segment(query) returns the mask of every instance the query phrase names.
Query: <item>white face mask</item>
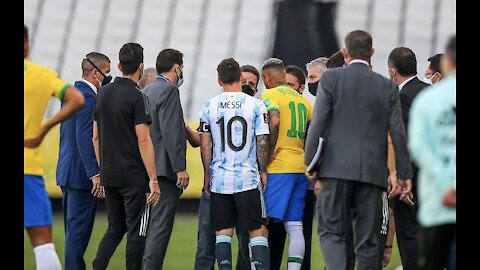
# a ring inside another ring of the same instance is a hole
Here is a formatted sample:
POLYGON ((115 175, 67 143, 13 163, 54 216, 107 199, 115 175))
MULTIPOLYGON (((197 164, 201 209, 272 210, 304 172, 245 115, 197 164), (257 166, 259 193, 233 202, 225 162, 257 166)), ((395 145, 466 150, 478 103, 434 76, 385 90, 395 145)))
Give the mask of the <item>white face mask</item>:
POLYGON ((438 73, 434 73, 430 78, 425 77, 423 81, 428 84, 433 85, 437 83, 433 83, 432 80, 437 74, 438 73))

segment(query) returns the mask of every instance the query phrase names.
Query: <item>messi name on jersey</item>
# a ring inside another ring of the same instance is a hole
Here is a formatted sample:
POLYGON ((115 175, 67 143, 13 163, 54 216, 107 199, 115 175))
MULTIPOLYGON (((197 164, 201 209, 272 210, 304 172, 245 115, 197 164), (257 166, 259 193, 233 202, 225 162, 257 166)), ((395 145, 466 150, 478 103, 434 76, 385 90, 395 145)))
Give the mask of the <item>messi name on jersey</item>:
POLYGON ((219 102, 219 108, 226 109, 241 109, 242 105, 242 102, 240 101, 222 101, 224 102, 219 102))

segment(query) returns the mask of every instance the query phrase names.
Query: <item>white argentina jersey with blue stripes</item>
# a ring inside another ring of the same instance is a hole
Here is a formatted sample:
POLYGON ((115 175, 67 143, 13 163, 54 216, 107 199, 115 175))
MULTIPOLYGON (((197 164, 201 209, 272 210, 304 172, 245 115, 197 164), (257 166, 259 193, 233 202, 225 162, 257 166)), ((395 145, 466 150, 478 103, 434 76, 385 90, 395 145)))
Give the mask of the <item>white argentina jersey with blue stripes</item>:
POLYGON ((212 138, 213 155, 210 169, 211 173, 210 188, 212 192, 223 194, 232 194, 257 188, 258 184, 258 172, 256 148, 256 136, 260 135, 269 134, 268 117, 266 108, 262 101, 241 92, 224 92, 209 100, 205 101, 200 112, 200 121, 203 126, 208 125, 212 138))

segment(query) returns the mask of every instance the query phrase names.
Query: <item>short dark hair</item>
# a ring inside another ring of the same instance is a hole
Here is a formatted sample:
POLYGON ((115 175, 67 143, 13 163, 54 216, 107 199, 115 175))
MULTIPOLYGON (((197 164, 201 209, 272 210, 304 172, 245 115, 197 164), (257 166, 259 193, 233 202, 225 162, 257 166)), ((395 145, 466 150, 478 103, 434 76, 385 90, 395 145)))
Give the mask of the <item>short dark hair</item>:
POLYGON ((430 69, 431 69, 433 73, 437 73, 437 72, 441 74, 440 65, 440 61, 442 57, 445 54, 438 53, 440 54, 435 54, 435 55, 428 58, 428 60, 430 63, 430 69))
POLYGON ((258 86, 258 84, 260 77, 259 72, 254 66, 250 65, 247 64, 240 67, 242 73, 243 72, 248 72, 253 74, 257 77, 257 81, 256 86, 258 86))
POLYGON ((417 64, 416 57, 413 51, 406 47, 398 47, 393 49, 389 55, 388 60, 388 66, 396 69, 400 75, 405 77, 415 75, 417 74, 417 64))
POLYGON ((24 23, 24 42, 27 42, 29 38, 28 31, 28 29, 26 25, 24 23))
POLYGON ((97 66, 98 68, 102 69, 104 68, 106 63, 110 63, 110 59, 105 55, 101 53, 95 52, 91 52, 86 55, 86 56, 82 61, 81 65, 82 71, 82 76, 85 76, 89 74, 94 68, 94 66, 85 58, 87 58, 94 63, 93 64, 97 66))
POLYGON ((290 74, 296 77, 300 85, 300 86, 305 84, 305 79, 306 75, 305 74, 301 68, 295 65, 290 65, 285 68, 286 73, 290 74))
POLYGON ((348 55, 354 58, 360 58, 365 59, 370 58, 371 54, 372 44, 372 39, 371 35, 367 32, 362 30, 356 30, 347 34, 345 39, 345 43, 348 55))
POLYGON ((122 46, 119 52, 119 61, 122 67, 122 74, 127 75, 133 74, 137 70, 139 66, 143 61, 144 56, 143 53, 143 48, 140 44, 136 43, 127 43, 122 46))
POLYGON ((156 61, 156 67, 158 74, 159 74, 170 71, 174 65, 174 64, 183 65, 183 53, 179 51, 174 49, 169 48, 161 51, 158 55, 156 61))
POLYGON ((222 83, 227 84, 232 84, 236 82, 240 81, 241 74, 241 70, 239 65, 237 61, 236 62, 233 58, 229 58, 221 61, 219 65, 217 67, 218 77, 222 83))
POLYGON ((446 51, 446 55, 451 58, 452 62, 456 65, 456 35, 453 35, 449 40, 447 44, 446 51))
POLYGON ((345 60, 340 50, 330 56, 326 64, 327 69, 328 68, 343 67, 345 63, 345 60))

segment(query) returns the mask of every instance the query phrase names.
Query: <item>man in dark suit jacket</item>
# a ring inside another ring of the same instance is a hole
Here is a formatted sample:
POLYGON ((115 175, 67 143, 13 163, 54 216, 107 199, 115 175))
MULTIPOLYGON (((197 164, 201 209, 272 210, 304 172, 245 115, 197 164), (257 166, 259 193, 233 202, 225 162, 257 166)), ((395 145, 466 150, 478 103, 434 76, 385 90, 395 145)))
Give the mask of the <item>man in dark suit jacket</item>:
MULTIPOLYGON (((419 230, 420 228, 417 219, 417 215, 418 205, 416 188, 417 168, 413 163, 412 165, 413 172, 412 187, 413 200, 414 205, 408 205, 396 199, 392 199, 390 202, 394 213, 396 229, 397 241, 401 258, 403 269, 408 270, 417 269, 419 230)), ((411 49, 404 47, 397 47, 391 51, 388 60, 388 70, 390 78, 395 81, 399 88, 403 119, 404 125, 407 130, 408 127, 410 108, 415 98, 428 84, 422 81, 417 78, 417 63, 415 54, 411 49)))
POLYGON ((110 59, 101 53, 91 52, 82 60, 82 79, 74 83, 83 95, 85 99, 85 105, 70 118, 62 123, 60 127, 60 142, 59 155, 56 175, 57 185, 61 187, 63 196, 63 209, 65 228, 65 269, 85 269, 84 254, 90 238, 93 226, 98 196, 102 195, 103 189, 97 189, 100 185, 99 166, 95 155, 92 141, 93 121, 93 115, 97 92, 103 82, 108 83, 111 77, 107 76, 110 71, 110 59))
POLYGON ((142 266, 142 270, 155 269, 162 269, 167 248, 173 227, 176 209, 180 195, 189 184, 189 176, 186 170, 186 132, 178 88, 183 82, 183 54, 177 50, 171 49, 164 49, 158 54, 156 62, 156 68, 159 75, 144 91, 148 97, 152 120, 150 127, 150 132, 155 151, 156 170, 158 182, 162 192, 158 204, 151 208, 151 218, 148 228, 142 266))
POLYGON ((398 91, 393 82, 371 70, 368 63, 374 51, 370 34, 364 31, 357 30, 349 33, 345 39, 346 48, 341 49, 348 66, 325 71, 318 87, 313 119, 308 132, 305 150, 305 163, 310 164, 317 149, 319 137, 324 137, 323 159, 317 172, 306 173, 309 178, 319 177, 322 184, 317 202, 318 234, 327 269, 346 269, 346 249, 345 244, 348 226, 353 226, 356 269, 376 269, 378 254, 377 235, 380 229, 379 221, 381 213, 381 194, 387 187, 387 134, 390 132, 396 154, 398 173, 402 187, 402 198, 410 198, 412 170, 407 150, 405 129, 401 117, 401 110, 398 91))

